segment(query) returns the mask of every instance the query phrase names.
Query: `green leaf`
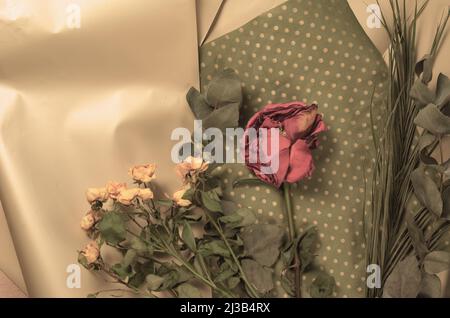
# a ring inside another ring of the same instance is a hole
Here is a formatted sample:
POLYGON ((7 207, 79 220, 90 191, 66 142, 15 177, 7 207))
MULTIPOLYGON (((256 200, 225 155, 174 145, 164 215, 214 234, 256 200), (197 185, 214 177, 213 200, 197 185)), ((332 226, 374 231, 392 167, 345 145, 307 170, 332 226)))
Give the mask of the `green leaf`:
POLYGON ((241 263, 244 272, 250 283, 256 288, 259 293, 265 294, 272 290, 274 287, 272 271, 264 267, 253 260, 249 259, 244 259, 241 263))
POLYGON ((318 238, 317 233, 317 228, 311 227, 305 231, 301 237, 298 243, 298 253, 300 261, 301 269, 302 272, 307 269, 307 268, 313 261, 315 257, 314 250, 315 252, 315 244, 318 238))
POLYGON ((176 289, 177 295, 178 293, 178 298, 202 298, 202 295, 199 289, 188 283, 186 283, 179 285, 176 289))
POLYGON ((262 225, 253 225, 245 228, 242 232, 241 237, 244 243, 244 249, 247 255, 251 257, 260 264, 264 266, 271 267, 277 260, 279 256, 283 238, 285 232, 278 226, 269 224, 265 225, 261 224, 262 225))
POLYGON ((217 255, 225 257, 230 257, 230 252, 223 241, 217 240, 202 244, 198 249, 198 253, 205 257, 213 255, 217 255))
POLYGON ((203 119, 209 115, 213 110, 211 106, 207 104, 205 97, 196 89, 192 87, 187 94, 187 101, 196 119, 203 119))
POLYGON ((152 291, 157 291, 162 285, 164 281, 164 278, 153 274, 151 274, 146 276, 146 280, 148 289, 152 291))
POLYGON ((448 117, 441 112, 436 105, 432 104, 428 104, 425 108, 420 111, 414 121, 416 125, 429 131, 435 135, 439 136, 446 135, 450 134, 450 117, 448 117))
POLYGON ((137 257, 137 253, 135 250, 131 249, 129 249, 126 253, 122 261, 122 265, 125 267, 127 267, 133 264, 135 261, 137 257))
POLYGON ((422 279, 422 275, 419 269, 419 264, 415 255, 411 255, 402 261, 396 266, 391 274, 388 278, 386 282, 384 287, 383 298, 416 298, 420 290, 421 286, 422 279))
POLYGON ((417 225, 415 221, 413 216, 409 214, 406 219, 408 232, 409 235, 413 244, 415 250, 420 260, 423 260, 425 257, 429 252, 429 250, 426 245, 424 236, 423 232, 417 225))
POLYGON ((195 252, 196 250, 196 243, 192 229, 190 225, 186 220, 184 223, 184 224, 182 232, 182 239, 184 243, 188 246, 191 251, 195 252))
POLYGON ((203 120, 203 129, 213 128, 217 128, 224 132, 228 128, 235 128, 239 126, 240 108, 240 104, 234 103, 236 104, 231 104, 218 109, 214 111, 208 116, 203 120))
POLYGON ((313 282, 310 287, 309 292, 311 297, 314 298, 328 298, 332 296, 336 285, 334 277, 331 276, 326 273, 320 273, 313 282))
POLYGON ((115 245, 125 240, 126 236, 126 231, 125 222, 122 215, 116 212, 108 212, 101 220, 98 225, 98 229, 101 234, 102 238, 107 242, 111 244, 115 245))
POLYGON ((257 220, 255 215, 252 210, 245 208, 239 208, 235 213, 218 218, 221 222, 232 228, 244 227, 255 224, 256 220, 257 220))
POLYGON ((435 96, 434 95, 422 81, 418 79, 414 84, 412 88, 410 93, 411 97, 415 99, 416 103, 420 106, 424 106, 428 104, 433 103, 435 96))
POLYGON ((438 217, 441 217, 443 209, 443 203, 442 199, 441 194, 435 182, 429 176, 425 174, 425 170, 422 166, 411 173, 411 181, 413 185, 415 194, 417 198, 422 205, 428 209, 438 217))
POLYGON ((422 280, 420 290, 418 297, 419 298, 440 298, 442 293, 441 288, 441 282, 438 276, 436 275, 432 275, 427 273, 423 273, 422 278, 422 280))
POLYGON ((225 106, 231 104, 236 104, 240 105, 242 102, 242 90, 240 78, 237 76, 236 72, 232 69, 226 69, 218 74, 212 79, 207 88, 206 100, 208 104, 217 109, 225 106))
POLYGON ((153 262, 149 261, 148 262, 142 263, 137 262, 134 266, 134 270, 136 274, 131 277, 128 284, 133 287, 138 288, 140 288, 142 285, 146 280, 146 276, 150 274, 154 273, 155 268, 153 262))
POLYGON ((437 83, 437 91, 436 96, 437 94, 436 102, 437 106, 442 109, 442 107, 443 107, 450 102, 450 79, 445 75, 441 73, 438 78, 437 83))
POLYGON ((220 199, 216 193, 211 191, 209 192, 203 192, 202 190, 201 195, 202 202, 206 209, 207 209, 212 212, 222 212, 222 208, 220 203, 220 199))
POLYGON ((240 179, 233 182, 233 188, 235 188, 240 186, 251 185, 263 185, 267 186, 267 183, 266 183, 261 180, 257 178, 249 178, 247 179, 240 179))
POLYGON ((438 274, 442 272, 447 271, 450 269, 450 253, 443 251, 435 251, 430 253, 425 257, 424 264, 424 268, 427 273, 432 274, 438 274))
POLYGON ((111 270, 116 274, 124 281, 126 281, 129 277, 133 276, 133 272, 131 266, 124 266, 121 264, 116 264, 111 267, 111 270))

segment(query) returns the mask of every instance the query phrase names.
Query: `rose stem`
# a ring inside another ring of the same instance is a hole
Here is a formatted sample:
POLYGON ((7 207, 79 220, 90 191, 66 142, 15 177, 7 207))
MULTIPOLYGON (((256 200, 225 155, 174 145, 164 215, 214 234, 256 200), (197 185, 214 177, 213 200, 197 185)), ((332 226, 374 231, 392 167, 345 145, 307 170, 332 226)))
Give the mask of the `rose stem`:
MULTIPOLYGON (((294 218, 292 210, 292 207, 290 195, 290 184, 286 182, 283 185, 283 190, 284 196, 287 215, 288 225, 289 241, 295 244, 295 240, 297 235, 295 228, 294 218)), ((300 273, 300 262, 299 260, 297 246, 294 246, 295 276, 295 292, 296 298, 301 298, 300 273)))

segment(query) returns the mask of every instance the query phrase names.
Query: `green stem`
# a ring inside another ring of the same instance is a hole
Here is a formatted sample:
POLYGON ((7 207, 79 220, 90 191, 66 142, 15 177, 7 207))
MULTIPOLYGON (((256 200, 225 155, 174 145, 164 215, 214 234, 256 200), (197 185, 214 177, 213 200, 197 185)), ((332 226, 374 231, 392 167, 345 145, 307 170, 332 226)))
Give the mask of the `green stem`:
MULTIPOLYGON (((295 228, 295 222, 292 209, 292 205, 290 197, 290 183, 283 183, 283 191, 286 209, 288 227, 289 241, 295 244, 295 240, 297 235, 295 228)), ((295 292, 296 298, 301 298, 301 284, 300 261, 298 253, 298 249, 297 246, 294 246, 294 251, 295 251, 294 255, 295 269, 294 267, 295 275, 295 283, 294 281, 295 288, 295 292)))
POLYGON ((228 241, 228 240, 220 227, 217 223, 211 216, 208 211, 205 210, 205 213, 208 219, 219 234, 225 244, 238 268, 239 271, 242 279, 247 287, 251 296, 254 298, 259 298, 259 296, 253 285, 249 282, 247 277, 239 261, 239 260, 231 247, 228 241))

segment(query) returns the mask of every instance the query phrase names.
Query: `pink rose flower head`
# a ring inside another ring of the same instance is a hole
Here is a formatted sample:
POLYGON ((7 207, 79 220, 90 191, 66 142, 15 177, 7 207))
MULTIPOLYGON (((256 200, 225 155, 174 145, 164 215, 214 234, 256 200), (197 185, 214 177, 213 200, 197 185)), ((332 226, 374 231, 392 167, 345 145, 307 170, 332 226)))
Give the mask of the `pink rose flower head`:
POLYGON ((248 168, 261 180, 278 188, 285 182, 294 183, 311 176, 314 170, 314 164, 311 151, 318 146, 318 135, 327 129, 323 121, 316 104, 308 105, 301 102, 293 102, 285 104, 272 104, 267 106, 252 117, 247 125, 244 139, 245 155, 245 161, 248 168))

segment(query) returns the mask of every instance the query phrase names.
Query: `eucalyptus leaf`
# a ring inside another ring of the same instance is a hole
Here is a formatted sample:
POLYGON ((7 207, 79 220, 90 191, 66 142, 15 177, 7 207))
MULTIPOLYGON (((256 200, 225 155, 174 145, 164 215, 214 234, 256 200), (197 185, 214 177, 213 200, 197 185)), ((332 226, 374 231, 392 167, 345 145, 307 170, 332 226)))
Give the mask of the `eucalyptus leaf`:
POLYGON ((239 108, 240 110, 240 105, 236 103, 230 104, 214 111, 205 118, 203 120, 203 129, 213 128, 217 128, 224 132, 228 128, 235 128, 239 126, 239 119, 240 115, 239 108))
POLYGON ((424 84, 421 80, 417 80, 411 89, 411 97, 415 100, 418 105, 422 107, 431 103, 433 103, 435 97, 433 93, 429 90, 427 85, 424 84))
POLYGON ((125 240, 126 236, 126 231, 125 222, 122 215, 116 212, 110 212, 106 214, 98 224, 98 229, 103 239, 107 242, 111 244, 115 245, 125 240))
POLYGON ((263 294, 266 294, 274 288, 273 277, 272 271, 264 267, 255 261, 250 259, 245 259, 241 262, 242 264, 242 268, 250 283, 256 287, 257 291, 263 294))
POLYGON ((436 184, 431 177, 425 174, 425 171, 423 167, 420 167, 411 173, 411 181, 413 185, 414 191, 418 199, 422 205, 428 209, 438 217, 441 217, 443 209, 443 203, 442 199, 441 194, 436 184))
POLYGON ((415 298, 418 296, 421 286, 422 278, 422 274, 419 269, 419 264, 415 255, 411 255, 399 263, 396 266, 391 274, 386 281, 383 292, 383 298, 415 298))
POLYGON ((191 88, 187 94, 187 101, 196 119, 203 119, 205 118, 212 113, 213 109, 206 101, 205 97, 202 95, 200 93, 197 89, 193 88, 191 88))
POLYGON ((420 111, 414 121, 416 125, 429 131, 435 135, 440 136, 446 135, 450 134, 450 118, 442 113, 436 105, 432 104, 428 104, 425 108, 420 111))
POLYGON ((419 298, 440 298, 442 293, 441 288, 441 282, 438 276, 436 275, 432 275, 427 273, 423 273, 421 285, 420 290, 418 297, 419 298))
POLYGON ((279 226, 269 224, 265 225, 261 224, 262 225, 253 225, 245 228, 241 234, 241 237, 244 243, 244 249, 247 255, 251 257, 260 264, 264 266, 271 267, 277 260, 280 254, 280 249, 283 240, 284 232, 279 226))
POLYGON ((336 284, 334 277, 331 276, 326 273, 320 273, 313 282, 310 287, 309 292, 311 297, 314 298, 327 298, 331 297, 334 291, 336 284))
POLYGON ((415 250, 420 260, 423 260, 428 253, 429 253, 429 250, 426 245, 424 236, 423 232, 417 225, 412 215, 408 215, 407 218, 407 225, 408 233, 410 237, 413 244, 415 250))
POLYGON ((445 75, 441 73, 438 78, 437 83, 436 103, 439 108, 443 107, 450 102, 450 79, 445 75))
POLYGON ((187 283, 184 283, 175 288, 179 298, 200 298, 203 296, 202 295, 199 289, 191 284, 187 283))
POLYGON ((212 212, 222 212, 222 208, 220 203, 220 199, 217 195, 216 193, 209 191, 211 192, 203 192, 202 190, 201 195, 201 199, 203 204, 206 208, 207 209, 212 212))
POLYGON ((441 251, 433 251, 426 256, 424 262, 424 268, 427 273, 432 274, 438 274, 442 272, 450 270, 450 254, 449 252, 441 251))
POLYGON ((410 96, 415 99, 416 103, 420 106, 424 106, 426 105, 434 102, 435 97, 434 95, 424 83, 420 80, 416 80, 416 81, 411 89, 410 96))
POLYGON ((217 109, 225 106, 231 104, 236 104, 240 105, 242 102, 242 93, 241 80, 233 69, 228 68, 218 74, 212 79, 207 88, 206 100, 208 104, 217 109))
POLYGON ((190 250, 195 252, 196 250, 196 243, 194 235, 192 229, 190 225, 187 221, 184 221, 184 223, 182 231, 182 239, 184 243, 188 246, 190 250))

